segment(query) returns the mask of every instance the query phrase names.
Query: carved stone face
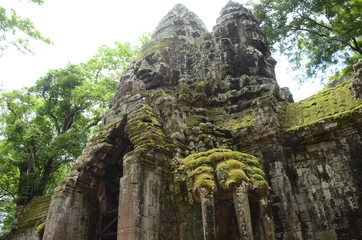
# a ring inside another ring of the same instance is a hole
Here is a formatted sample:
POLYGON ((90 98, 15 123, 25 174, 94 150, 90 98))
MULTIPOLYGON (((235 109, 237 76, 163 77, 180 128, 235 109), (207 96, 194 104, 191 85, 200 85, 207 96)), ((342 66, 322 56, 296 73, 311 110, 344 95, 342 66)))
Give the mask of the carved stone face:
POLYGON ((276 62, 270 55, 266 37, 262 32, 255 18, 248 10, 239 5, 231 3, 228 7, 224 9, 224 15, 218 20, 218 24, 214 30, 214 37, 219 43, 220 49, 222 52, 221 59, 225 64, 224 71, 226 75, 230 75, 236 77, 246 74, 251 75, 259 75, 267 77, 275 78, 274 67, 276 62))
POLYGON ((146 89, 152 89, 160 87, 172 87, 178 85, 178 80, 180 76, 182 65, 182 60, 184 56, 183 52, 178 51, 179 49, 177 41, 173 42, 169 42, 170 45, 162 45, 158 48, 154 47, 157 43, 149 47, 152 51, 147 52, 147 50, 143 50, 148 53, 143 59, 136 63, 134 73, 137 79, 141 80, 145 83, 146 89), (180 52, 177 55, 176 52, 180 52))
POLYGON ((146 89, 153 89, 161 86, 165 87, 171 84, 168 80, 169 80, 171 76, 170 72, 169 63, 165 61, 169 58, 168 57, 166 52, 156 52, 149 55, 140 61, 136 65, 136 70, 135 74, 137 78, 145 83, 146 89))

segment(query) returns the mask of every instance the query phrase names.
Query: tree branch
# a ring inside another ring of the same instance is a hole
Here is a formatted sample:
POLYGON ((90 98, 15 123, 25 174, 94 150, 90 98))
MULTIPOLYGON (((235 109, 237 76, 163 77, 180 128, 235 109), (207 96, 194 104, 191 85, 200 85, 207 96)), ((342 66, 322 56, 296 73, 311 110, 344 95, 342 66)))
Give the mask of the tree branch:
POLYGON ((355 51, 361 54, 362 54, 362 50, 359 46, 356 38, 354 37, 352 37, 352 41, 354 45, 355 46, 350 45, 351 48, 355 51))
POLYGON ((352 38, 352 41, 355 41, 356 47, 352 45, 348 42, 341 40, 342 39, 333 38, 327 35, 322 33, 323 32, 314 31, 309 29, 301 28, 294 27, 293 29, 296 31, 305 31, 316 35, 322 37, 333 40, 339 42, 344 45, 344 46, 349 47, 354 51, 358 52, 358 53, 362 54, 362 52, 361 48, 359 48, 358 44, 356 40, 357 39, 352 38))
POLYGON ((316 25, 326 29, 333 32, 336 30, 334 29, 333 28, 320 23, 311 18, 306 16, 299 13, 298 14, 301 18, 302 19, 309 21, 315 24, 316 25))
POLYGON ((55 116, 54 115, 51 110, 52 103, 50 102, 52 102, 52 98, 50 97, 47 99, 48 103, 47 108, 47 112, 51 118, 53 118, 58 135, 61 134, 61 130, 59 126, 58 118, 55 116))
POLYGON ((91 127, 96 126, 101 118, 99 118, 97 119, 88 125, 85 129, 85 131, 88 131, 91 127))
POLYGON ((4 187, 0 184, 0 188, 3 192, 4 190, 5 195, 10 196, 14 199, 16 198, 15 194, 14 194, 10 191, 4 187))
POLYGON ((98 78, 100 73, 102 69, 102 67, 98 67, 97 70, 95 78, 95 83, 99 82, 98 81, 98 78))
POLYGON ((69 130, 73 124, 76 120, 78 115, 84 110, 88 107, 88 105, 86 106, 79 106, 68 116, 70 117, 65 117, 65 120, 63 126, 62 133, 63 133, 69 130))

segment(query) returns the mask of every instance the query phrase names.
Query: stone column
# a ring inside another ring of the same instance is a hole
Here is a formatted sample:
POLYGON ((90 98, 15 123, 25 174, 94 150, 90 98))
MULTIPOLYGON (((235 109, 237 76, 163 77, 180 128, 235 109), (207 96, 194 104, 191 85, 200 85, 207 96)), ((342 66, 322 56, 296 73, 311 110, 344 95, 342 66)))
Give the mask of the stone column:
POLYGON ((198 191, 200 197, 202 212, 203 230, 204 236, 204 240, 213 240, 216 238, 215 235, 216 231, 215 230, 215 215, 214 202, 214 198, 213 194, 208 191, 207 189, 203 188, 199 188, 198 191))
POLYGON ((259 201, 259 206, 260 214, 262 222, 264 233, 265 239, 270 240, 275 240, 275 235, 274 226, 272 220, 268 215, 267 206, 267 199, 263 198, 262 197, 259 201))
POLYGON ((241 239, 244 240, 253 240, 252 222, 251 218, 249 200, 248 196, 248 192, 250 187, 250 183, 244 182, 242 182, 241 185, 236 188, 233 194, 233 198, 238 224, 241 239))
MULTIPOLYGON (((145 165, 149 160, 155 164, 156 160, 151 161, 151 159, 141 158, 135 153, 129 152, 131 153, 126 154, 123 161, 124 165, 124 174, 120 181, 120 187, 118 221, 118 229, 117 240, 156 240, 160 239, 159 233, 160 231, 160 200, 162 181, 161 173, 162 171, 161 167, 154 165, 151 169, 150 165, 145 165)), ((158 160, 162 159, 162 155, 155 155, 158 160)))
POLYGON ((142 202, 142 186, 140 182, 142 175, 142 171, 141 164, 137 163, 132 163, 124 166, 126 174, 120 179, 120 194, 118 216, 118 231, 117 238, 118 240, 137 239, 143 239, 142 224, 141 220, 142 214, 141 208, 142 202))

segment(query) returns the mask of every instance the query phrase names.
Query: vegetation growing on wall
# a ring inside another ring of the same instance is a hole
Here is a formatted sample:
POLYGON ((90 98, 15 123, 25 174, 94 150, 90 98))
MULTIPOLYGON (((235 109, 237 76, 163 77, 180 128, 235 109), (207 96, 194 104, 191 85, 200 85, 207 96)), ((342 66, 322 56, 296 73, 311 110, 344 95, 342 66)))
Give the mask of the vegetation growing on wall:
POLYGON ((49 196, 46 196, 35 198, 31 201, 23 208, 21 210, 19 213, 21 216, 21 221, 16 223, 17 224, 17 228, 22 229, 29 227, 33 227, 35 223, 38 223, 38 226, 43 224, 48 212, 49 207, 51 198, 51 196, 47 195, 49 196))
POLYGON ((194 153, 179 161, 180 166, 179 166, 178 171, 182 175, 181 180, 187 181, 189 191, 193 192, 197 199, 197 188, 204 188, 211 192, 217 192, 219 188, 227 190, 232 190, 244 181, 248 182, 252 184, 252 189, 260 195, 263 196, 267 194, 270 189, 266 180, 266 176, 259 163, 258 158, 248 154, 230 150, 218 148, 203 152, 194 153))
POLYGON ((279 116, 283 127, 287 130, 293 130, 325 120, 331 119, 335 122, 339 122, 349 117, 354 110, 362 107, 362 105, 360 101, 354 97, 353 93, 350 88, 351 81, 346 81, 336 87, 324 90, 302 101, 294 103, 284 103, 283 110, 279 116))
POLYGON ((129 116, 129 119, 127 123, 126 130, 129 135, 130 140, 133 144, 135 148, 145 148, 149 147, 167 151, 167 145, 166 147, 165 137, 162 131, 160 122, 159 122, 157 114, 150 106, 146 104, 142 104, 140 108, 129 116))

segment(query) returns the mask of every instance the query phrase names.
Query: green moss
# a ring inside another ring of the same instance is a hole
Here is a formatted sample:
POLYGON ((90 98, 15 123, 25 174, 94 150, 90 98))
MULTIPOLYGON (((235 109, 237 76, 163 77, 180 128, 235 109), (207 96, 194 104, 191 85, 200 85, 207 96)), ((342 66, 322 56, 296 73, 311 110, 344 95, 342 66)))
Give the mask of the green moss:
POLYGON ((231 186, 240 184, 243 181, 249 181, 249 179, 245 173, 242 169, 231 169, 233 170, 228 171, 228 177, 226 181, 224 182, 224 186, 227 188, 231 187, 231 186))
POLYGON ((257 174, 250 174, 249 176, 252 181, 260 181, 265 180, 265 177, 263 176, 264 174, 263 175, 257 174))
POLYGON ((258 159, 254 157, 252 158, 248 157, 244 157, 246 158, 243 158, 243 161, 246 165, 251 166, 258 168, 260 167, 260 165, 258 159))
POLYGON ((188 117, 187 115, 186 121, 187 127, 191 127, 198 126, 202 118, 201 116, 193 115, 189 115, 188 117))
POLYGON ((193 169, 198 167, 203 164, 207 165, 208 164, 210 163, 210 159, 207 157, 199 157, 199 158, 188 160, 190 161, 185 162, 183 166, 181 167, 184 169, 193 169))
POLYGON ((216 188, 216 183, 215 183, 213 175, 209 173, 204 173, 197 175, 194 177, 193 186, 193 191, 196 191, 197 189, 202 187, 207 189, 208 191, 213 192, 216 188))
POLYGON ((91 138, 90 142, 95 145, 96 144, 103 142, 109 142, 109 140, 108 138, 111 132, 116 126, 120 122, 116 122, 107 125, 100 129, 98 133, 94 136, 91 138))
POLYGON ((215 152, 209 155, 210 162, 215 163, 219 161, 225 160, 224 159, 224 153, 222 152, 215 152))
POLYGON ((252 167, 250 171, 250 174, 257 174, 263 176, 264 179, 266 177, 264 171, 257 167, 252 167))
POLYGON ((249 181, 249 179, 245 172, 245 171, 248 167, 243 163, 238 160, 230 159, 223 162, 222 162, 216 166, 216 170, 220 170, 222 169, 226 170, 227 175, 222 184, 225 188, 228 188, 236 184, 240 184, 243 181, 249 181))
POLYGON ((194 105, 196 107, 203 107, 209 100, 206 96, 205 89, 206 91, 207 83, 204 81, 196 81, 194 83, 182 86, 177 87, 177 93, 179 101, 180 101, 179 104, 183 105, 183 102, 194 105))
POLYGON ((151 42, 147 44, 146 44, 137 57, 136 61, 138 61, 155 52, 168 47, 172 46, 173 39, 162 39, 162 40, 155 42, 151 42))
POLYGON ((41 223, 41 224, 37 226, 37 230, 40 231, 44 230, 45 228, 46 222, 45 222, 41 223))
POLYGON ((252 186, 253 190, 261 196, 263 196, 267 195, 270 189, 270 188, 267 182, 265 181, 267 180, 264 180, 260 181, 254 181, 252 186))
POLYGON ((205 133, 199 135, 199 139, 202 140, 210 137, 210 134, 203 134, 205 133))
POLYGON ((226 189, 230 189, 241 183, 243 181, 247 181, 253 184, 255 183, 254 190, 257 190, 261 193, 267 193, 264 188, 270 189, 269 188, 265 179, 265 174, 261 168, 258 159, 251 155, 227 149, 213 149, 208 151, 196 153, 190 155, 184 159, 180 160, 181 167, 179 165, 178 172, 185 177, 180 178, 183 179, 190 179, 191 183, 188 190, 195 192, 197 188, 202 187, 215 191, 218 182, 220 186, 226 189), (215 181, 215 171, 222 173, 219 177, 222 178, 215 181), (263 189, 258 190, 259 187, 263 189))
POLYGON ((46 218, 48 212, 51 199, 51 196, 46 196, 42 197, 38 197, 32 200, 26 205, 24 207, 20 213, 21 218, 19 222, 17 222, 17 228, 34 227, 35 227, 37 222, 46 218))
POLYGON ((204 81, 197 81, 192 84, 191 85, 192 87, 196 87, 197 90, 203 90, 206 85, 206 82, 204 81))
POLYGON ((196 175, 198 175, 204 173, 212 174, 214 173, 214 169, 212 167, 208 166, 201 166, 194 169, 189 175, 188 173, 188 177, 192 177, 196 175))
POLYGON ((220 163, 216 166, 216 170, 222 169, 222 168, 227 170, 234 169, 245 169, 246 167, 246 165, 238 160, 231 159, 220 163))
POLYGON ((350 88, 350 81, 346 81, 336 87, 324 90, 302 101, 295 103, 287 103, 282 107, 283 111, 278 115, 283 128, 289 131, 297 130, 302 127, 320 122, 323 120, 328 121, 336 122, 340 124, 353 121, 354 120, 350 117, 353 111, 362 107, 362 103, 357 99, 354 96, 350 88))
POLYGON ((222 113, 219 108, 210 108, 206 111, 208 111, 209 116, 217 116, 221 114, 222 114, 222 113))
POLYGON ((253 112, 251 109, 247 109, 240 113, 235 114, 231 114, 229 115, 220 113, 216 110, 209 111, 209 119, 212 121, 222 129, 225 129, 229 131, 233 134, 234 134, 238 131, 243 128, 246 128, 256 124, 256 122, 254 118, 253 112))
POLYGON ((161 125, 156 112, 150 106, 146 104, 142 104, 139 109, 134 112, 130 115, 125 129, 129 135, 129 137, 135 148, 155 148, 163 150, 168 151, 168 146, 165 139, 165 136, 161 128, 161 125))

